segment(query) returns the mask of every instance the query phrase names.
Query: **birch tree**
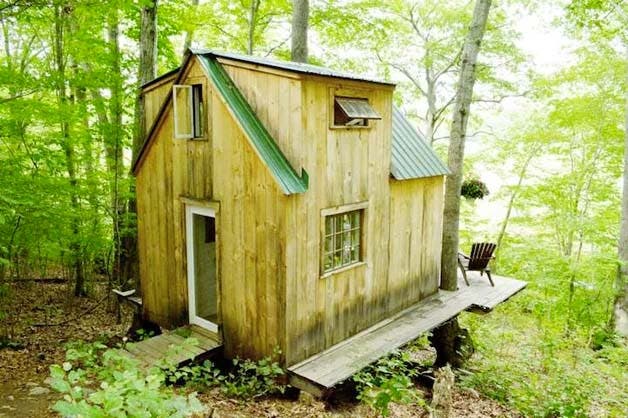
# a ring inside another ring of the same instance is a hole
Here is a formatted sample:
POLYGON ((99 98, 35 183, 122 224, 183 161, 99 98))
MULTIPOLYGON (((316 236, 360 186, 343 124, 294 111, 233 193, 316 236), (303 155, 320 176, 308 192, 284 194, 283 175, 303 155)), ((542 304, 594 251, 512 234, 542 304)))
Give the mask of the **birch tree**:
POLYGON ((465 143, 471 103, 476 76, 476 64, 492 0, 477 0, 474 11, 473 18, 464 46, 452 122, 450 132, 450 143, 448 153, 448 165, 450 172, 446 183, 443 234, 441 274, 441 288, 447 290, 457 290, 457 268, 458 234, 460 207, 460 195, 465 143))
MULTIPOLYGON (((447 178, 445 192, 445 202, 443 224, 443 236, 440 287, 445 290, 457 290, 457 257, 459 237, 460 196, 465 142, 468 122, 470 114, 470 108, 476 76, 477 59, 485 31, 492 0, 477 0, 475 4, 472 21, 463 48, 459 79, 450 133, 450 142, 448 154, 448 163, 450 174, 447 178)), ((460 353, 460 329, 456 318, 436 329, 433 335, 433 343, 437 351, 436 368, 449 363, 454 367, 460 367, 464 360, 460 353)))
POLYGON ((291 57, 292 61, 306 63, 308 59, 308 36, 309 0, 293 0, 292 28, 291 35, 291 57))

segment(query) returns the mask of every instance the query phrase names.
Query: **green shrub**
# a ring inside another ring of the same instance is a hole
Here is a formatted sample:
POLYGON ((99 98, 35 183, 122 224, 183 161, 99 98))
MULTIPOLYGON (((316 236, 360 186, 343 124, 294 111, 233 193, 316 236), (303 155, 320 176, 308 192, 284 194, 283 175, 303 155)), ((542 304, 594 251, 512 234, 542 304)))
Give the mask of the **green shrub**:
POLYGON ((135 332, 135 337, 137 341, 141 341, 145 340, 154 336, 156 334, 152 331, 149 331, 142 328, 141 328, 136 331, 135 332))
POLYGON ((193 393, 187 396, 178 395, 171 387, 166 386, 166 374, 160 367, 154 367, 148 370, 143 369, 137 361, 122 354, 119 350, 109 349, 100 344, 91 344, 80 343, 69 349, 66 355, 67 361, 61 365, 54 365, 50 367, 51 378, 50 387, 64 395, 63 399, 54 404, 53 409, 65 417, 158 417, 184 417, 203 412, 204 408, 193 393))
POLYGON ((477 343, 476 354, 468 365, 471 373, 462 377, 461 385, 472 387, 488 396, 517 409, 526 416, 541 417, 565 417, 600 416, 623 417, 628 405, 628 394, 623 388, 625 384, 625 371, 628 366, 628 347, 601 333, 593 324, 595 317, 601 325, 602 316, 597 316, 596 307, 590 309, 592 323, 584 321, 568 327, 565 320, 567 299, 555 295, 558 289, 540 287, 538 282, 532 282, 524 292, 498 308, 489 315, 481 316, 466 314, 462 316, 462 322, 471 329, 477 343))
POLYGON ((380 360, 356 374, 353 378, 358 393, 357 398, 371 407, 384 416, 389 416, 389 403, 403 404, 414 403, 424 404, 424 401, 414 387, 412 378, 417 376, 418 372, 409 360, 407 352, 396 352, 391 355, 380 360))
MULTIPOLYGON (((236 358, 233 361, 233 369, 225 376, 219 378, 221 388, 226 395, 244 398, 252 398, 285 392, 287 386, 279 382, 285 373, 278 363, 271 357, 267 357, 258 361, 246 360, 236 358)), ((275 356, 279 355, 279 351, 275 350, 275 356)))
POLYGON ((184 366, 180 366, 177 359, 182 352, 190 350, 198 345, 198 341, 194 338, 186 338, 182 345, 172 345, 166 353, 165 358, 156 365, 164 372, 166 382, 172 384, 183 384, 192 386, 207 387, 211 387, 220 384, 222 377, 219 370, 209 361, 205 361, 201 364, 191 364, 184 366))

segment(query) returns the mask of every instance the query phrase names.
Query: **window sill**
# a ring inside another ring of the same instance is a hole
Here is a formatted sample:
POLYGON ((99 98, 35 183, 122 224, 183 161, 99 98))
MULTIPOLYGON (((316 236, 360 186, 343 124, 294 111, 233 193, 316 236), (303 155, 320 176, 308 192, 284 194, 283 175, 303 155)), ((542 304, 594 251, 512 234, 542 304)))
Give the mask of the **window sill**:
POLYGON ((194 142, 206 142, 210 139, 209 138, 204 136, 205 137, 196 137, 178 138, 174 137, 173 140, 173 141, 180 142, 185 142, 189 141, 194 142))
POLYGON ((336 125, 332 125, 328 128, 334 130, 363 130, 370 129, 373 127, 371 126, 350 126, 336 125))
POLYGON ((360 261, 352 264, 347 265, 337 269, 326 272, 320 275, 319 279, 324 279, 347 271, 353 269, 367 265, 368 264, 364 261, 360 261))

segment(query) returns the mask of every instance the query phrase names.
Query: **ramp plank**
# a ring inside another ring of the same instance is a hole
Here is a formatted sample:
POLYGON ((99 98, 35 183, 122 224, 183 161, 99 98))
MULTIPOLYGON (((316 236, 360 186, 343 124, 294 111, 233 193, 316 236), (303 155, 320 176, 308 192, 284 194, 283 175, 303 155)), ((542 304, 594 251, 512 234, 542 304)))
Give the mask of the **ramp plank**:
POLYGON ((414 340, 422 334, 440 325, 464 311, 478 308, 484 311, 489 311, 527 286, 525 282, 509 278, 494 276, 495 287, 490 286, 487 278, 468 274, 470 287, 460 280, 458 291, 439 291, 416 304, 385 320, 324 351, 288 368, 290 384, 318 396, 322 395, 360 370, 396 349, 414 340))
POLYGON ((211 333, 198 327, 184 327, 185 331, 173 330, 175 331, 166 331, 160 335, 143 340, 139 342, 127 345, 125 353, 130 356, 149 366, 154 365, 169 355, 178 364, 193 360, 201 356, 206 357, 218 352, 222 347, 222 343, 217 335, 211 333), (198 345, 194 346, 190 345, 182 345, 186 339, 179 334, 189 335, 190 338, 194 338, 198 341, 198 345), (172 349, 177 346, 182 348, 175 354, 172 349))

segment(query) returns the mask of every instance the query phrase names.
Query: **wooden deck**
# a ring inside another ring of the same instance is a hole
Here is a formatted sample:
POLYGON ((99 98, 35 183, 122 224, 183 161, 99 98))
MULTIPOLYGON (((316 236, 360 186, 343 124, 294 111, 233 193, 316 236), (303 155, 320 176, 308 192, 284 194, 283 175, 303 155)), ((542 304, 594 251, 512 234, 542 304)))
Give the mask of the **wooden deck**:
POLYGON ((318 354, 288 368, 291 385, 307 391, 317 396, 324 396, 331 388, 345 380, 360 370, 396 349, 412 341, 422 334, 436 327, 466 310, 488 312, 527 286, 525 282, 505 277, 493 276, 495 287, 491 287, 487 278, 472 273, 467 275, 471 286, 466 285, 459 277, 459 291, 440 291, 415 305, 393 316, 318 354))
POLYGON ((142 363, 148 366, 154 365, 167 357, 179 364, 191 361, 201 357, 209 357, 219 352, 222 348, 222 343, 217 335, 211 332, 194 325, 190 325, 171 331, 165 331, 161 334, 136 343, 128 344, 125 349, 128 355, 139 360, 142 363), (181 349, 177 349, 173 347, 181 347, 186 338, 195 338, 198 342, 197 346, 186 345, 181 349))

